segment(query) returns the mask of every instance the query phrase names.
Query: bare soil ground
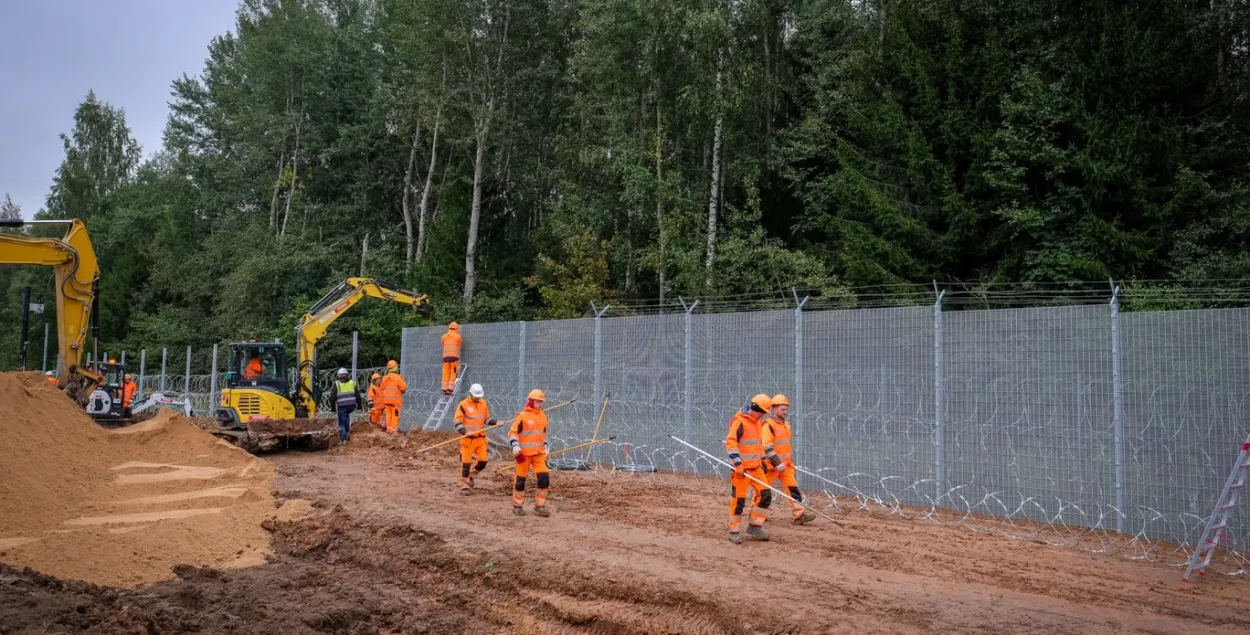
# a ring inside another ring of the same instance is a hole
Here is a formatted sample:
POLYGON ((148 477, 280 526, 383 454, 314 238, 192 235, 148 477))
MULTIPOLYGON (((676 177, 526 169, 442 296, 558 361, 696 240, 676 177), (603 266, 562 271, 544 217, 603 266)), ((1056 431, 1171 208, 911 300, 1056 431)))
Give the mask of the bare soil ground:
POLYGON ((558 472, 552 477, 552 518, 510 514, 510 474, 496 472, 496 460, 472 497, 460 496, 454 446, 415 456, 414 450, 444 436, 423 435, 401 450, 395 440, 361 430, 350 446, 325 453, 285 453, 269 457, 277 465, 279 497, 315 500, 312 516, 290 522, 270 521, 274 555, 262 566, 223 572, 181 566, 177 579, 127 591, 70 583, 0 567, 0 633, 612 633, 1250 633, 1250 615, 1244 604, 1250 579, 1213 574, 1193 584, 1182 584, 1177 567, 987 535, 881 513, 847 512, 844 530, 822 520, 803 528, 790 525, 783 507, 768 524, 774 540, 733 545, 726 538, 728 498, 676 479, 657 482, 642 476, 558 472))

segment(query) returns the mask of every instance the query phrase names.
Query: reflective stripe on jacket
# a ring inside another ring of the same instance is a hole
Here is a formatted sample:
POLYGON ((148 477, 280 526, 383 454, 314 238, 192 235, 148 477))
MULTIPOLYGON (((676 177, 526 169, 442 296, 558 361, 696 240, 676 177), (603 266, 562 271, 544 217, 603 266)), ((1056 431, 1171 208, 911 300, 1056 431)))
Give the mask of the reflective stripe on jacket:
POLYGON ((545 447, 548 437, 548 418, 540 409, 526 406, 517 416, 509 430, 508 436, 512 443, 520 446, 522 455, 533 456, 546 453, 545 447))
POLYGON ((725 440, 726 447, 731 459, 737 457, 741 459, 744 467, 748 469, 760 467, 762 455, 761 428, 761 421, 757 418, 753 418, 740 411, 734 415, 730 423, 729 431, 725 440))
POLYGON ((485 423, 491 414, 486 400, 482 399, 476 402, 470 397, 461 401, 456 410, 453 421, 458 424, 462 424, 465 430, 465 435, 480 431, 485 427, 485 423))
POLYGON ((762 428, 762 439, 765 450, 772 446, 774 452, 783 460, 791 460, 793 455, 792 440, 792 431, 788 422, 773 417, 766 420, 762 428))
POLYGON ((462 339, 460 334, 455 331, 448 331, 441 337, 443 361, 458 361, 461 355, 461 347, 462 339))
POLYGON ((336 399, 336 406, 341 409, 346 408, 354 409, 357 404, 356 386, 353 380, 349 380, 345 382, 335 382, 337 394, 336 399))
POLYGON ((381 393, 380 404, 385 405, 398 406, 402 404, 403 398, 403 394, 407 388, 406 381, 397 373, 389 373, 381 379, 381 393))

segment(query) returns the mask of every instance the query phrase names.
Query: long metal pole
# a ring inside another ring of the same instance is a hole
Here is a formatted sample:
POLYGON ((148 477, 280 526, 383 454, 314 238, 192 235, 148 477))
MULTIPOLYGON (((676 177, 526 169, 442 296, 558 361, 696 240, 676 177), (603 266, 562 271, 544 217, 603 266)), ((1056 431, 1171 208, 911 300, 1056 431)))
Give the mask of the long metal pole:
POLYGON ((121 353, 120 364, 125 367, 127 357, 125 349, 121 353))
POLYGON ((140 365, 139 370, 140 378, 138 384, 138 392, 137 399, 141 400, 146 397, 145 384, 144 385, 146 362, 146 349, 141 349, 140 365))
POLYGON ((50 324, 46 322, 44 324, 44 336, 43 359, 42 368, 43 372, 47 372, 50 335, 50 324))
POLYGON ((30 287, 28 286, 23 288, 22 299, 21 326, 20 355, 20 366, 22 370, 27 370, 28 356, 28 336, 30 305, 30 287))
POLYGON ((944 387, 943 366, 943 322, 942 301, 944 297, 944 290, 938 291, 936 280, 933 285, 937 294, 934 306, 934 382, 935 394, 934 398, 935 414, 934 444, 935 448, 935 489, 934 502, 940 501, 944 493, 944 387))
POLYGON ((1116 520, 1116 530, 1120 533, 1124 533, 1126 512, 1125 503, 1125 460, 1122 382, 1120 352, 1121 354, 1119 323, 1119 287, 1111 281, 1112 290, 1111 309, 1112 365, 1113 392, 1116 495, 1116 507, 1118 512, 1116 520))
POLYGON ((594 403, 601 402, 603 393, 602 384, 602 317, 611 306, 606 306, 601 310, 597 309, 592 302, 591 306, 595 313, 594 332, 594 355, 593 383, 594 403))
POLYGON ((163 346, 161 361, 161 367, 160 388, 162 392, 166 391, 167 368, 168 348, 163 346))
POLYGON ((684 378, 685 382, 684 397, 683 436, 691 437, 693 433, 693 399, 694 389, 693 366, 693 345, 692 341, 693 321, 693 312, 697 307, 700 301, 696 300, 690 305, 685 304, 684 298, 679 298, 685 310, 684 321, 684 378))
POLYGON ((352 342, 352 350, 351 375, 352 381, 356 381, 357 377, 358 367, 359 331, 353 331, 352 342))
POLYGON ((519 331, 519 352, 518 375, 518 401, 522 403, 526 394, 524 376, 525 378, 526 352, 526 322, 521 321, 519 331))
MULTIPOLYGON (((673 435, 667 435, 672 439, 698 452, 713 461, 729 469, 734 469, 728 463, 673 435)), ((763 486, 786 499, 801 505, 801 501, 796 500, 784 492, 748 474, 744 475, 758 486, 763 486)), ((846 527, 842 522, 827 515, 819 511, 811 510, 818 515, 828 520, 841 527, 846 527)))
POLYGON ((192 414, 191 403, 191 369, 192 347, 188 345, 186 355, 186 365, 184 381, 184 412, 189 418, 192 414))
POLYGON ((212 355, 210 383, 209 411, 206 416, 213 416, 215 412, 218 401, 217 393, 218 391, 218 344, 213 344, 212 355))
POLYGON ((806 446, 804 440, 804 362, 803 308, 810 299, 806 296, 800 300, 797 295, 797 290, 792 289, 796 303, 795 314, 795 386, 794 397, 791 409, 795 443, 793 449, 796 462, 800 461, 803 452, 806 446))

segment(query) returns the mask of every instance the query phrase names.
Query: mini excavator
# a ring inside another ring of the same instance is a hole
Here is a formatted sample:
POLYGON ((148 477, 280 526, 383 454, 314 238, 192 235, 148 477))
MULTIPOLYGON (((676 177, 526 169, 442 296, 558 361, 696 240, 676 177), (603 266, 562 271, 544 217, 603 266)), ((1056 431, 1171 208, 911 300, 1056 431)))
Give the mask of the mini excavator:
POLYGON ((262 451, 276 448, 325 449, 337 432, 336 422, 329 418, 317 419, 318 394, 314 382, 316 367, 316 347, 335 320, 366 296, 409 306, 426 316, 433 315, 433 307, 427 295, 405 290, 395 285, 367 278, 352 277, 344 281, 320 299, 301 319, 296 329, 297 373, 293 391, 289 385, 285 368, 286 350, 282 343, 249 341, 231 344, 224 386, 215 410, 219 427, 216 435, 248 451, 262 451))

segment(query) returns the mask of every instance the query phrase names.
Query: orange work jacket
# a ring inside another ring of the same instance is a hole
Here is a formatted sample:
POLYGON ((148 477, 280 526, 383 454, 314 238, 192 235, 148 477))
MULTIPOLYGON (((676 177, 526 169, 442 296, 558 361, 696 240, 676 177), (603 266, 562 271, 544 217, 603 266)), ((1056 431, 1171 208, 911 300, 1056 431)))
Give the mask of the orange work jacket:
POLYGON ((380 387, 381 391, 380 399, 376 401, 382 405, 397 406, 402 405, 403 399, 403 394, 407 388, 406 381, 397 373, 389 373, 382 378, 380 387))
POLYGON ((748 469, 761 467, 762 452, 761 425, 760 419, 739 411, 731 420, 725 444, 731 459, 736 456, 741 458, 743 466, 748 469))
POLYGON ((547 452, 546 448, 548 437, 548 420, 546 414, 539 408, 527 405, 517 416, 510 428, 508 434, 509 439, 520 446, 522 456, 536 456, 547 452))

